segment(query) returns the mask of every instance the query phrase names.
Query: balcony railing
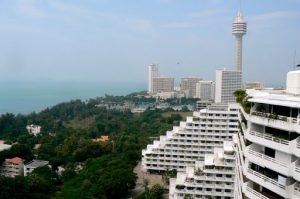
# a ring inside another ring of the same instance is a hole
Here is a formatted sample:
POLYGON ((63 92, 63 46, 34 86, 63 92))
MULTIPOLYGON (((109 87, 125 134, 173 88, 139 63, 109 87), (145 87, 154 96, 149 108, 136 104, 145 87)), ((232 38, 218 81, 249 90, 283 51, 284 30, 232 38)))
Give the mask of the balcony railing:
POLYGON ((255 190, 250 187, 245 183, 244 186, 244 192, 247 197, 253 199, 269 199, 269 198, 265 196, 261 193, 255 190))
POLYGON ((252 122, 260 124, 265 126, 269 126, 274 128, 283 129, 290 131, 295 131, 299 133, 300 133, 299 119, 293 117, 289 117, 272 114, 268 113, 258 112, 251 112, 251 115, 249 116, 249 120, 252 122))
POLYGON ((277 180, 270 178, 258 172, 251 169, 252 168, 247 168, 246 171, 247 171, 246 175, 250 180, 254 181, 258 184, 265 187, 278 194, 284 197, 287 197, 288 195, 287 190, 287 186, 279 183, 277 180))
POLYGON ((297 123, 297 119, 292 117, 283 116, 270 113, 258 112, 255 111, 251 112, 251 115, 254 115, 262 117, 271 119, 276 120, 280 120, 286 122, 293 123, 297 123))
POLYGON ((263 160, 265 160, 269 162, 277 165, 280 166, 284 167, 288 169, 288 164, 286 162, 280 161, 276 159, 261 153, 254 150, 250 147, 249 146, 247 150, 248 152, 248 153, 254 156, 263 160))
POLYGON ((249 134, 251 135, 255 135, 253 136, 259 137, 263 139, 269 140, 277 143, 285 145, 289 145, 289 141, 284 139, 279 139, 281 138, 274 137, 270 134, 255 132, 256 131, 250 131, 249 134))

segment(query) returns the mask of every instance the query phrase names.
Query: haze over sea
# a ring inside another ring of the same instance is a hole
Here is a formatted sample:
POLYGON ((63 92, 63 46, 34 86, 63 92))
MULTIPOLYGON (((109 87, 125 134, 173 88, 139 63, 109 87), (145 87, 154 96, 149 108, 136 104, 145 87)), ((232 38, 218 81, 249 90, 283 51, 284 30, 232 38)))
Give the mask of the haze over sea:
POLYGON ((20 81, 21 82, 0 82, 0 114, 9 113, 19 114, 17 113, 27 114, 34 111, 38 112, 48 107, 50 107, 59 103, 69 101, 75 99, 86 99, 93 98, 107 94, 112 95, 125 95, 134 92, 145 90, 147 89, 145 82, 141 83, 137 82, 90 82, 86 81, 80 82, 57 82, 45 81, 41 82, 29 81, 24 82, 20 81))

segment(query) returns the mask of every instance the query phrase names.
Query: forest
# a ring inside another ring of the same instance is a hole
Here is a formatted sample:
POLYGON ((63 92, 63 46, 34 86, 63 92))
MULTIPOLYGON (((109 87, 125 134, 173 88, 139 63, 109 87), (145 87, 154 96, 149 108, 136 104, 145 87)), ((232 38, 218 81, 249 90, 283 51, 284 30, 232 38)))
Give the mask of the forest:
MULTIPOLYGON (((141 159, 141 150, 153 140, 151 138, 164 134, 183 119, 180 112, 176 112, 171 109, 162 110, 156 109, 147 109, 144 113, 134 114, 129 110, 115 110, 97 106, 97 104, 105 102, 115 102, 122 103, 129 100, 135 103, 140 102, 155 102, 151 98, 138 98, 133 94, 126 96, 110 96, 82 101, 78 100, 62 103, 37 113, 25 115, 2 114, 0 118, 0 138, 13 145, 10 150, 0 151, 0 161, 17 156, 24 159, 25 163, 33 159, 48 160, 51 167, 40 167, 26 177, 21 176, 13 178, 0 177, 0 194, 1 198, 80 198, 92 198, 107 199, 128 198, 130 190, 135 187, 136 176, 133 169, 141 159), (41 133, 35 137, 28 134, 26 127, 29 123, 42 126, 41 133), (94 142, 93 140, 103 135, 109 135, 109 142, 94 142), (60 176, 57 171, 62 166, 65 170, 60 176), (33 149, 36 144, 41 144, 40 149, 33 149), (77 166, 82 165, 81 169, 77 166)), ((143 194, 143 198, 159 198, 162 190, 153 186, 143 194)))

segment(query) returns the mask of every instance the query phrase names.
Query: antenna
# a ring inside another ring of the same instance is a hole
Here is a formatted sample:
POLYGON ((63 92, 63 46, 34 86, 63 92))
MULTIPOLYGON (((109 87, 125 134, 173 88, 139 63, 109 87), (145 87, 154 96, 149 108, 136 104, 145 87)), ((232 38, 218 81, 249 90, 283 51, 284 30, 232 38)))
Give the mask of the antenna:
POLYGON ((239 5, 239 9, 241 12, 241 0, 238 0, 239 5))
POLYGON ((295 66, 296 53, 296 48, 294 51, 293 64, 293 68, 295 71, 296 64, 295 66))

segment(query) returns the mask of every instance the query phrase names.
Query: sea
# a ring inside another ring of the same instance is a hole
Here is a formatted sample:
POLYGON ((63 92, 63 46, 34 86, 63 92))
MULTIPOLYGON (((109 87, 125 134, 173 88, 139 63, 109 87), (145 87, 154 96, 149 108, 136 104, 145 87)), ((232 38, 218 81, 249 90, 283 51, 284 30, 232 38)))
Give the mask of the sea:
POLYGON ((51 107, 59 103, 77 99, 85 100, 87 99, 105 96, 105 94, 112 95, 126 95, 135 92, 142 91, 147 89, 147 84, 144 82, 62 82, 54 81, 56 82, 48 81, 44 82, 36 81, 19 81, 17 82, 0 82, 0 114, 8 113, 19 114, 28 114, 32 112, 38 112, 48 107, 51 107))

